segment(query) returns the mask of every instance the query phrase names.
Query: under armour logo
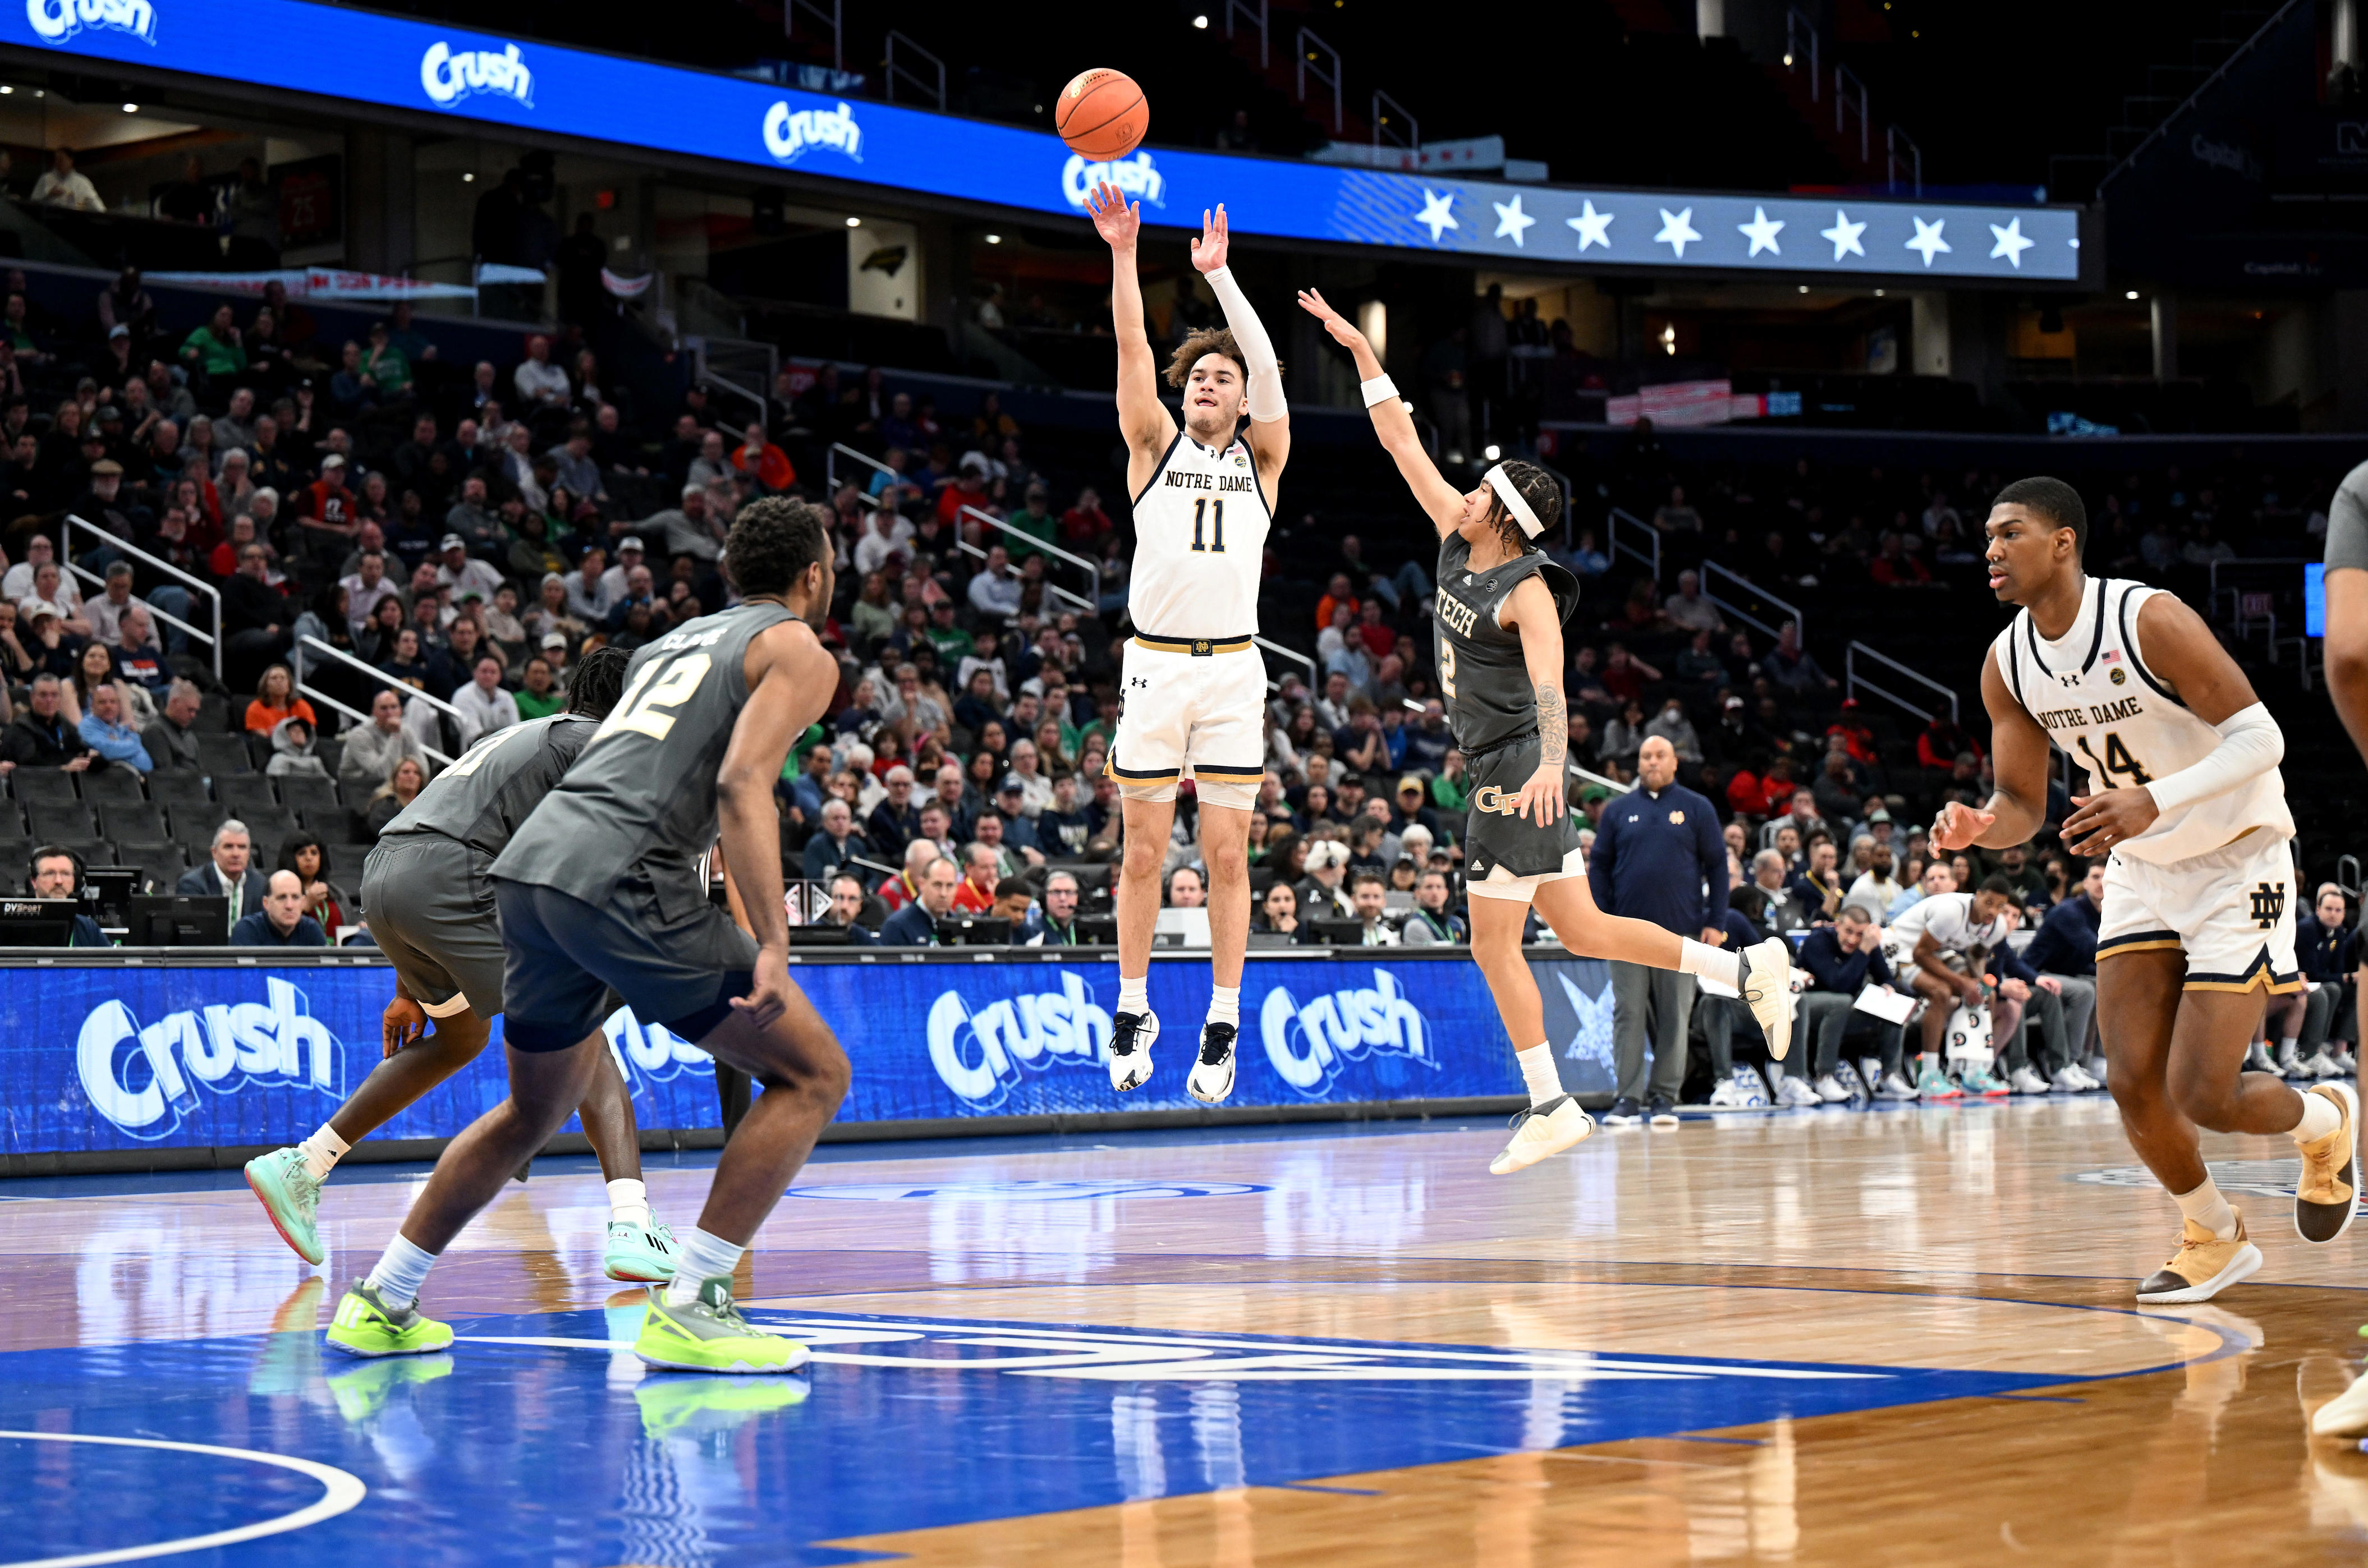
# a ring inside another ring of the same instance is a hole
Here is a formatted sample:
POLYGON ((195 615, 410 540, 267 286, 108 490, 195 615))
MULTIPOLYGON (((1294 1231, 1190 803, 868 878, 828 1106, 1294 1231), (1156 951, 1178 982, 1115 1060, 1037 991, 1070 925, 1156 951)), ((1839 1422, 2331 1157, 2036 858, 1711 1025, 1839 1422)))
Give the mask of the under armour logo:
POLYGON ((2286 892, 2283 886, 2263 881, 2251 892, 2249 916, 2263 931, 2272 928, 2283 914, 2286 903, 2286 892))
POLYGON ((1147 677, 1139 676, 1129 678, 1128 685, 1130 688, 1147 688, 1150 684, 1147 677))

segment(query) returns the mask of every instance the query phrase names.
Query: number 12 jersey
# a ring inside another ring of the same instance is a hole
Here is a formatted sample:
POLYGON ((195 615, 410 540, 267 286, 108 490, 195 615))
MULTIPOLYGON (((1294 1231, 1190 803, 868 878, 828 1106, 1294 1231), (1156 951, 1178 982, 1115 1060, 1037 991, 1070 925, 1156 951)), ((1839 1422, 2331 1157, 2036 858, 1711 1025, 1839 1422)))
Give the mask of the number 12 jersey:
MULTIPOLYGON (((2146 599, 2162 591, 2131 581, 2088 578, 2079 612, 2065 637, 2052 642, 2040 637, 2027 609, 2018 613, 1992 646, 1998 671, 2015 699, 2089 778, 2090 791, 2142 787, 2200 761, 2221 744, 2217 731, 2190 710, 2144 663, 2137 642, 2137 617, 2146 599)), ((2114 854, 2161 865, 2220 849, 2249 831, 2267 826, 2286 836, 2294 832, 2279 770, 2273 768, 2234 790, 2160 815, 2145 832, 2114 846, 2114 854)))

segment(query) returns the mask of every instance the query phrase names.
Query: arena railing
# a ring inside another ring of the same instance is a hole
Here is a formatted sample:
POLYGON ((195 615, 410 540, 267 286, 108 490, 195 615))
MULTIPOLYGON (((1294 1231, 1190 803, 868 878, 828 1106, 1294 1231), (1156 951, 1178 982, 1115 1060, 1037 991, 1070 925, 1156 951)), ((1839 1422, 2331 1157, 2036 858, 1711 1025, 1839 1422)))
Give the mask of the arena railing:
POLYGON ((1954 690, 1864 642, 1852 640, 1845 651, 1845 696, 1855 698, 1861 687, 1929 722, 1938 709, 1927 709, 1880 684, 1858 669, 1861 659, 1872 661, 1886 670, 1938 692, 1947 704, 1952 722, 1960 719, 1960 699, 1954 690))
MULTIPOLYGON (((108 548, 177 580, 193 593, 203 596, 212 604, 214 627, 222 626, 221 592, 202 579, 126 541, 70 512, 61 528, 60 562, 68 572, 104 589, 104 578, 75 564, 72 531, 78 525, 108 548)), ((205 642, 211 651, 212 668, 218 681, 222 670, 222 646, 217 632, 210 632, 167 613, 143 599, 142 603, 155 619, 205 642)))
POLYGON ((686 336, 684 343, 692 354, 693 378, 700 384, 754 404, 758 424, 768 423, 772 415, 768 392, 779 374, 779 350, 774 345, 741 338, 700 335, 686 336), (756 386, 746 385, 743 378, 755 381, 756 386))
POLYGON ((1783 612, 1783 617, 1794 622, 1803 644, 1806 644, 1808 633, 1804 616, 1798 608, 1772 595, 1755 583, 1714 561, 1702 562, 1703 597, 1771 639, 1781 635, 1781 625, 1770 625, 1743 603, 1716 592, 1715 581, 1721 578, 1733 585, 1736 593, 1748 596, 1756 606, 1783 612))
MULTIPOLYGON (((1254 634, 1252 640, 1254 644, 1265 653, 1304 666, 1304 680, 1312 694, 1317 689, 1317 665, 1311 656, 1254 634)), ((1269 677, 1267 686, 1270 693, 1281 689, 1280 680, 1269 677)))
MULTIPOLYGON (((402 696, 407 701, 421 701, 461 722, 463 717, 452 704, 411 687, 362 660, 318 638, 308 635, 298 639, 292 650, 291 663, 296 691, 316 704, 324 705, 363 725, 371 722, 371 714, 356 709, 305 681, 307 653, 319 655, 324 660, 347 665, 402 696)), ((449 766, 454 758, 422 741, 421 749, 439 766, 449 766)))
POLYGON ((1656 584, 1661 576, 1661 539, 1659 530, 1620 506, 1612 506, 1607 514, 1605 544, 1607 552, 1611 557, 1626 554, 1647 565, 1656 584), (1623 523, 1643 538, 1648 549, 1640 549, 1622 539, 1621 528, 1623 523))

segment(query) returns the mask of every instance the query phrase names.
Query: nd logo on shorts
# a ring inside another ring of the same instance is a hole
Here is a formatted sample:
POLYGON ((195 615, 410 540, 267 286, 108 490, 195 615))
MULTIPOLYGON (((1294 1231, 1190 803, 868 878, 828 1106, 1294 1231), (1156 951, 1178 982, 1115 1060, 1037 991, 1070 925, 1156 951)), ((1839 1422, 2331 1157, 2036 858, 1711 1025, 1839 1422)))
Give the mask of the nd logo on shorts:
POLYGON ((1472 801, 1473 809, 1484 813, 1512 815, 1518 815, 1518 792, 1508 792, 1495 784, 1482 787, 1474 795, 1472 801))

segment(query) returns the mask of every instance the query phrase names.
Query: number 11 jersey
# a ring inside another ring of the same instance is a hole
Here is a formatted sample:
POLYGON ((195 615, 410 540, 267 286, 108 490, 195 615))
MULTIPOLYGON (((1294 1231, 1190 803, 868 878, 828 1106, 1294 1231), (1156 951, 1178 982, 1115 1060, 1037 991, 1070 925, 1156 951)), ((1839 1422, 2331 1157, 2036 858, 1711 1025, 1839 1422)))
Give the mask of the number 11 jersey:
POLYGON ((1238 437, 1221 449, 1205 447, 1179 431, 1144 490, 1133 500, 1136 542, 1131 567, 1128 613, 1137 633, 1166 642, 1222 641, 1258 633, 1258 599, 1270 517, 1259 483, 1255 457, 1238 437))
MULTIPOLYGON (((2088 578, 2080 608, 2066 636, 2052 642, 2040 638, 2028 609, 2019 612, 1992 645, 1998 670, 2015 699, 2089 779, 2091 791, 2140 787, 2190 767, 2220 745, 2218 732, 2190 710, 2144 663, 2137 642, 2137 617, 2146 600, 2161 591, 2132 581, 2088 578)), ((2248 832, 2267 826, 2286 836, 2294 832, 2279 770, 2273 768, 2234 790, 2161 814, 2144 833, 2114 846, 2114 854, 2158 865, 2221 849, 2248 832)))

